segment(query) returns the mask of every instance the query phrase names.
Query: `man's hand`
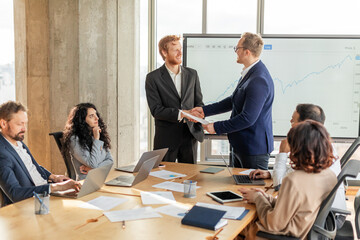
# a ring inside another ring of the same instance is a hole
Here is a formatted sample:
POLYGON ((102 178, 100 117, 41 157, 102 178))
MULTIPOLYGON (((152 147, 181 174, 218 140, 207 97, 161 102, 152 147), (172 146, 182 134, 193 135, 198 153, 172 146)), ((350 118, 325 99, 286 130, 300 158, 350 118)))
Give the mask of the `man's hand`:
POLYGON ((196 107, 192 109, 191 108, 190 114, 203 119, 204 118, 205 118, 204 112, 202 107, 196 107))
POLYGON ((181 114, 181 118, 185 118, 189 121, 194 122, 196 123, 197 121, 182 113, 184 112, 190 114, 191 114, 190 110, 180 110, 182 111, 181 114))
POLYGON ((80 168, 79 167, 81 173, 84 174, 88 174, 89 171, 93 169, 92 168, 85 165, 81 165, 80 168))
POLYGON ((253 171, 249 174, 250 179, 270 179, 271 177, 271 176, 270 172, 266 170, 257 169, 253 171))
POLYGON ((101 128, 98 126, 97 126, 92 129, 93 131, 93 135, 95 139, 99 140, 100 138, 101 128))
POLYGON ((63 175, 56 175, 52 174, 49 176, 49 180, 50 180, 55 183, 57 182, 61 182, 69 180, 70 178, 63 175))
POLYGON ((285 139, 281 141, 279 149, 279 152, 286 153, 290 152, 290 149, 287 139, 285 139))
POLYGON ((55 183, 50 184, 51 190, 51 192, 62 191, 64 191, 70 189, 75 189, 76 192, 79 192, 81 188, 81 183, 73 180, 71 179, 69 179, 69 180, 61 182, 55 183))
POLYGON ((206 125, 202 125, 205 130, 209 133, 212 134, 216 134, 214 127, 214 123, 210 123, 206 125))

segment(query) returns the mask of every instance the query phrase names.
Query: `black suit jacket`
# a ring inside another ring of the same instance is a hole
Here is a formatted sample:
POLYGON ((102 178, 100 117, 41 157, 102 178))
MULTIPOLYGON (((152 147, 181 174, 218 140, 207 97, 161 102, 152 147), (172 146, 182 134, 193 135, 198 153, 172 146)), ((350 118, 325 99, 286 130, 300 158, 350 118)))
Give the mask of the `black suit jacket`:
MULTIPOLYGON (((154 148, 167 147, 172 148, 180 144, 182 133, 181 122, 178 121, 178 117, 179 109, 189 110, 198 106, 203 106, 202 96, 199 79, 197 72, 193 69, 181 66, 182 75, 181 82, 181 96, 179 96, 174 83, 169 73, 164 64, 163 66, 147 74, 145 87, 148 104, 152 115, 155 119, 155 128, 154 148)), ((203 129, 202 129, 201 124, 187 121, 187 125, 191 133, 198 141, 202 142, 204 137, 203 129)))

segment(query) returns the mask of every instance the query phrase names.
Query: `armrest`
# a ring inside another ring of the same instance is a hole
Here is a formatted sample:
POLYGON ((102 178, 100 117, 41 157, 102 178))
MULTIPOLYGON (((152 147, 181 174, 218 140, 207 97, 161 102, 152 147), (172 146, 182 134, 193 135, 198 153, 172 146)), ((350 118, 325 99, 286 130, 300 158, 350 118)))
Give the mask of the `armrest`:
POLYGON ((336 208, 331 208, 331 211, 336 214, 351 215, 351 212, 347 210, 336 208))

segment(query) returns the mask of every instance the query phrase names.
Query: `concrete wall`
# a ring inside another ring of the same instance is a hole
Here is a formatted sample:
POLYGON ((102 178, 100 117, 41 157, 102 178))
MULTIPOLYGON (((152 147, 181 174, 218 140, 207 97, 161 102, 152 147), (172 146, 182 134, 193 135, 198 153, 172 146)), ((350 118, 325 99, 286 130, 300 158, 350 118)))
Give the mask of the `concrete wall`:
POLYGON ((138 157, 139 139, 139 78, 138 74, 139 70, 139 1, 110 0, 14 0, 15 11, 16 67, 16 87, 17 99, 27 105, 30 111, 27 142, 37 161, 55 173, 64 174, 65 166, 54 140, 49 138, 48 132, 62 131, 70 108, 80 102, 91 102, 95 104, 107 124, 112 142, 112 153, 115 161, 119 155, 119 166, 132 162, 138 157))

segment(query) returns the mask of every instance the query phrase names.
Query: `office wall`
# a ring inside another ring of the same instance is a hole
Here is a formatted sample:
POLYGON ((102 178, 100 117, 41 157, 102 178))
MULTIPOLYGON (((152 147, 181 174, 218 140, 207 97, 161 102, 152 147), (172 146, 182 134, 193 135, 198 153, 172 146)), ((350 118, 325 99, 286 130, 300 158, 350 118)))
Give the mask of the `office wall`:
POLYGON ((115 160, 121 154, 120 164, 126 164, 132 162, 138 154, 138 101, 132 101, 138 98, 139 87, 137 78, 138 68, 138 25, 139 18, 138 1, 102 0, 61 0, 14 0, 15 10, 15 39, 19 39, 16 45, 16 71, 17 99, 27 105, 30 110, 27 143, 38 162, 55 173, 65 173, 65 166, 54 140, 49 138, 48 133, 62 130, 71 107, 80 102, 91 102, 95 104, 107 124, 112 142, 112 153, 115 160))

